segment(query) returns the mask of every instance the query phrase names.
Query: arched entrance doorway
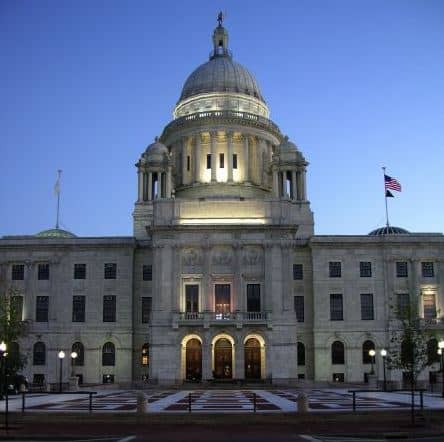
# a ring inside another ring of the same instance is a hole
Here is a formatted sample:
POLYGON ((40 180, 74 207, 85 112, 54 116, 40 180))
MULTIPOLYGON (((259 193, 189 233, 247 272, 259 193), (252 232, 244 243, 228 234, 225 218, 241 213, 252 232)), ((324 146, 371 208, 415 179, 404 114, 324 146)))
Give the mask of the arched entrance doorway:
POLYGON ((202 379, 202 348, 201 343, 198 339, 194 338, 188 341, 186 345, 186 380, 199 381, 202 379))
POLYGON ((245 379, 261 379, 261 350, 259 341, 255 338, 249 338, 245 343, 245 379))
POLYGON ((232 345, 230 341, 226 338, 222 338, 217 340, 215 344, 214 357, 214 377, 222 379, 232 379, 232 345))

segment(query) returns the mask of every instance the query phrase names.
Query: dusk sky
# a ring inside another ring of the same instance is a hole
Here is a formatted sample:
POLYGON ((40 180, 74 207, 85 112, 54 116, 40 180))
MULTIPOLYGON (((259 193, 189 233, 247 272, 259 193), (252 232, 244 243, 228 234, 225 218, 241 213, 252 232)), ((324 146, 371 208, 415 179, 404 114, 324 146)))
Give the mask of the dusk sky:
POLYGON ((55 225, 56 199, 53 191, 58 169, 62 169, 61 227, 81 236, 132 235, 132 209, 137 195, 136 160, 172 118, 172 111, 187 77, 198 66, 208 60, 218 10, 224 10, 234 59, 249 69, 255 76, 271 112, 271 119, 294 141, 310 163, 307 178, 308 195, 315 218, 315 234, 364 234, 385 223, 385 214, 382 166, 403 185, 402 191, 389 200, 390 223, 417 232, 444 232, 444 0, 322 0, 257 2, 253 1, 184 1, 86 0, 1 0, 0 5, 0 152, 0 235, 34 234, 55 225))

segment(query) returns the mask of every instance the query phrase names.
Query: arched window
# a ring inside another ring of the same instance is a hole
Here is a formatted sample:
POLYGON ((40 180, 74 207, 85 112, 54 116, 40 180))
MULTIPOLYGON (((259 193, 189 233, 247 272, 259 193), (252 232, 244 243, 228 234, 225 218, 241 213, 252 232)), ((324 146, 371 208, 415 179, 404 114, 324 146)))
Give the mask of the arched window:
POLYGON ((74 342, 72 346, 72 352, 76 352, 77 353, 77 357, 73 360, 73 365, 78 366, 84 366, 84 347, 82 343, 80 342, 74 342))
POLYGON ((149 366, 149 345, 150 344, 146 343, 142 346, 141 359, 141 365, 146 367, 149 366))
POLYGON ((305 366, 305 346, 303 343, 299 342, 297 344, 297 351, 298 365, 301 366, 305 366))
POLYGON ((115 347, 113 343, 111 342, 107 342, 103 345, 102 352, 102 366, 114 366, 115 364, 115 347))
POLYGON ((344 354, 345 354, 344 345, 343 343, 339 341, 334 341, 331 347, 331 350, 332 364, 343 364, 345 363, 345 359, 344 354))
POLYGON ((371 350, 375 350, 375 346, 374 342, 368 340, 363 343, 362 348, 362 360, 363 364, 371 364, 372 362, 372 358, 369 354, 370 349, 371 350))
POLYGON ((34 344, 33 351, 33 365, 45 365, 46 363, 46 347, 44 343, 39 341, 34 344))
POLYGON ((435 362, 439 362, 440 361, 440 357, 438 353, 438 342, 435 338, 431 338, 427 343, 427 358, 428 364, 431 364, 435 362))

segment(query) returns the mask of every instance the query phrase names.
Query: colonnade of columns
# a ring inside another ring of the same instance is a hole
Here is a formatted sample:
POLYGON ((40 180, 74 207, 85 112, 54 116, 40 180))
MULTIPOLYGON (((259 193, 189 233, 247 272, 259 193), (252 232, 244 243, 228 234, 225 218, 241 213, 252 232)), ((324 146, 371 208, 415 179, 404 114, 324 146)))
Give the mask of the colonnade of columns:
POLYGON ((172 192, 172 175, 171 166, 167 166, 166 170, 158 169, 149 169, 147 170, 139 169, 138 174, 138 201, 150 201, 159 198, 171 198, 172 192))
POLYGON ((306 172, 305 168, 299 167, 289 167, 285 169, 274 167, 273 170, 273 194, 277 197, 287 197, 293 200, 304 201, 307 199, 306 192, 306 172))
POLYGON ((272 161, 272 146, 270 142, 254 135, 244 134, 240 135, 232 131, 221 132, 215 130, 208 132, 199 132, 191 136, 184 137, 177 141, 173 147, 176 159, 176 170, 180 172, 175 185, 184 186, 202 183, 210 183, 223 182, 232 183, 236 182, 249 183, 266 187, 270 187, 267 170, 272 161))

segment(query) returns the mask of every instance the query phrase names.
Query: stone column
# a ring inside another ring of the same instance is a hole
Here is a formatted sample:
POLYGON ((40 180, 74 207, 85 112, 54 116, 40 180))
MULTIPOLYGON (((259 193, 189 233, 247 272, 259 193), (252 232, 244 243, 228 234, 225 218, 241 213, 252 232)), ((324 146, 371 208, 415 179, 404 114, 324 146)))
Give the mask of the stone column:
POLYGON ((173 256, 173 260, 171 277, 174 282, 172 290, 172 301, 171 303, 173 312, 180 312, 180 299, 181 277, 181 246, 178 244, 174 244, 172 247, 173 256))
POLYGON ((227 132, 226 137, 227 135, 227 157, 228 155, 227 162, 228 173, 227 175, 229 184, 233 182, 233 132, 227 132))
POLYGON ((168 166, 166 177, 166 198, 171 198, 172 186, 172 178, 171 180, 172 175, 171 166, 168 166))
POLYGON ((282 192, 282 196, 285 197, 289 194, 287 194, 286 183, 286 171, 281 171, 281 180, 282 192))
POLYGON ((297 200, 297 192, 296 175, 296 170, 292 170, 291 172, 292 176, 292 184, 291 182, 292 188, 292 198, 293 200, 297 200))
POLYGON ((162 172, 158 172, 158 198, 163 198, 164 196, 162 192, 162 190, 164 186, 164 173, 162 172))
POLYGON ((187 171, 187 140, 184 136, 181 141, 182 145, 181 147, 182 155, 182 183, 183 185, 187 184, 187 176, 188 178, 187 171))
POLYGON ((244 181, 246 182, 250 182, 250 169, 249 171, 250 165, 250 152, 249 139, 248 135, 244 135, 244 181))
POLYGON ((273 194, 277 199, 279 196, 279 189, 278 176, 278 172, 276 167, 273 167, 272 171, 273 175, 273 194))
POLYGON ((297 185, 297 200, 303 200, 302 187, 301 171, 299 169, 296 173, 297 185))
POLYGON ((195 137, 194 152, 194 170, 193 174, 194 176, 193 178, 195 183, 201 182, 200 181, 200 173, 201 151, 201 136, 200 132, 198 132, 195 137))
POLYGON ((210 132, 211 144, 211 182, 216 182, 217 180, 216 172, 217 168, 217 154, 216 150, 217 144, 217 131, 212 131, 210 132))
POLYGON ((266 140, 262 139, 259 139, 260 149, 261 167, 261 171, 260 184, 264 186, 268 186, 267 177, 268 158, 267 153, 267 144, 266 140))
POLYGON ((144 174, 139 168, 138 173, 138 201, 140 202, 145 199, 144 196, 144 174))
POLYGON ((273 257, 272 258, 273 245, 271 241, 267 241, 264 245, 264 274, 268 275, 265 279, 264 286, 265 284, 265 292, 263 298, 263 302, 266 312, 272 312, 273 308, 272 301, 273 297, 271 292, 272 288, 271 279, 273 275, 272 273, 273 269, 272 261, 273 257))
POLYGON ((302 172, 302 192, 303 200, 305 201, 307 200, 306 185, 306 172, 305 167, 302 172))
POLYGON ((148 198, 146 198, 150 201, 152 200, 153 190, 152 186, 153 182, 153 179, 152 172, 149 172, 148 175, 148 186, 147 192, 148 190, 148 198))
POLYGON ((238 310, 243 310, 243 305, 242 301, 243 294, 241 290, 241 260, 242 246, 237 242, 233 244, 234 257, 233 278, 233 286, 234 284, 233 290, 236 295, 236 305, 238 310))
POLYGON ((203 260, 202 264, 203 268, 202 291, 202 305, 204 311, 214 311, 213 293, 211 289, 210 268, 210 253, 211 249, 209 244, 204 244, 202 248, 203 254, 203 260))

